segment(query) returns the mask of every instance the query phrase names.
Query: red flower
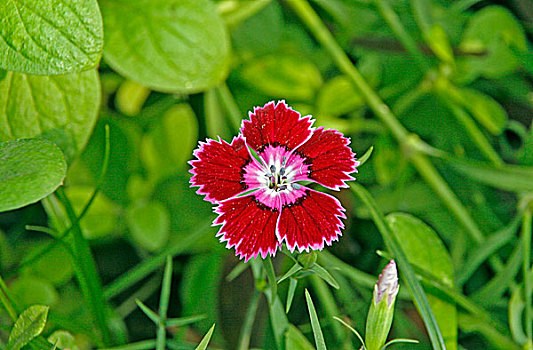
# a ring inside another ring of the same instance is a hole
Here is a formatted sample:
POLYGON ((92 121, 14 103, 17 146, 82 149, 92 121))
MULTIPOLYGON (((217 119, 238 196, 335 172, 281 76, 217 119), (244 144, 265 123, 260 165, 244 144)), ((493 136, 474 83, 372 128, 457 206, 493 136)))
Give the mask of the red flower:
POLYGON ((206 200, 218 205, 214 211, 219 215, 213 225, 222 225, 217 235, 221 242, 227 242, 227 248, 235 247, 236 253, 246 261, 252 257, 273 255, 284 240, 292 253, 296 247, 300 251, 318 250, 338 239, 344 226, 341 219, 345 218, 344 209, 335 197, 314 190, 298 183, 302 181, 315 182, 334 191, 346 186, 346 181, 354 179, 348 174, 355 172, 359 164, 348 146, 350 140, 334 129, 312 128, 313 121, 309 116, 303 117, 280 100, 276 105, 272 101, 263 107, 257 107, 242 124, 239 135, 229 143, 219 139, 202 142, 194 152, 196 159, 191 161, 191 185, 199 187, 196 193, 204 195, 206 200))

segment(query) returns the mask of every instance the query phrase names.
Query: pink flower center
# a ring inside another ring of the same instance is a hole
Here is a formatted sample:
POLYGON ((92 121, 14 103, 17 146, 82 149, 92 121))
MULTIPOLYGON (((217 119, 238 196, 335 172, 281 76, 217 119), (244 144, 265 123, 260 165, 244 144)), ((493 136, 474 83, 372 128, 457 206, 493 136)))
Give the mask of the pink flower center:
POLYGON ((244 167, 244 180, 250 189, 261 189, 257 196, 258 201, 271 207, 276 208, 280 205, 290 204, 303 195, 302 186, 296 182, 310 180, 307 175, 309 170, 309 165, 305 163, 305 158, 294 152, 288 151, 282 146, 275 146, 269 145, 263 151, 258 154, 259 160, 255 159, 244 167))

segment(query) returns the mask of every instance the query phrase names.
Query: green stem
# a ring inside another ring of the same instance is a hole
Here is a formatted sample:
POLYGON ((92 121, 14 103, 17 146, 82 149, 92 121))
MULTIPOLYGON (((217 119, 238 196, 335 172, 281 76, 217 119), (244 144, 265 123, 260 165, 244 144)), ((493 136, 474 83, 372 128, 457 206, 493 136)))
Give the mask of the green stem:
POLYGON ((523 216, 522 231, 522 241, 524 254, 523 259, 524 292, 525 308, 525 317, 526 333, 528 341, 527 345, 531 348, 533 345, 533 331, 532 308, 532 290, 531 281, 528 277, 531 263, 531 246, 532 224, 532 211, 530 205, 525 211, 523 216))
POLYGON ((102 335, 104 344, 109 345, 113 343, 105 310, 106 305, 102 286, 90 248, 88 243, 84 236, 80 226, 76 219, 77 216, 70 202, 63 189, 59 188, 56 193, 65 208, 71 224, 73 227, 73 239, 69 243, 73 252, 75 272, 83 295, 91 310, 96 319, 96 323, 102 335))
POLYGON ((414 39, 409 34, 405 29, 398 16, 390 6, 388 0, 373 0, 379 12, 389 27, 405 48, 413 58, 423 73, 429 70, 430 66, 428 61, 414 39))
POLYGON ((233 131, 238 132, 242 118, 242 114, 237 105, 233 96, 226 83, 224 82, 215 89, 222 107, 223 107, 228 118, 229 124, 233 131))
POLYGON ((8 313, 13 322, 16 322, 18 315, 13 304, 10 299, 8 294, 8 290, 6 285, 1 276, 0 277, 0 301, 8 313))
MULTIPOLYGON (((331 291, 326 283, 320 278, 316 275, 312 275, 310 279, 313 286, 313 288, 317 295, 321 305, 326 313, 328 321, 333 318, 333 317, 342 314, 336 304, 335 300, 331 291)), ((342 343, 345 337, 345 334, 340 324, 336 322, 332 322, 331 325, 333 332, 338 344, 342 343)))
POLYGON ((248 350, 252 331, 258 307, 259 295, 261 294, 256 290, 254 290, 249 305, 245 318, 241 331, 239 338, 238 346, 237 350, 248 350))

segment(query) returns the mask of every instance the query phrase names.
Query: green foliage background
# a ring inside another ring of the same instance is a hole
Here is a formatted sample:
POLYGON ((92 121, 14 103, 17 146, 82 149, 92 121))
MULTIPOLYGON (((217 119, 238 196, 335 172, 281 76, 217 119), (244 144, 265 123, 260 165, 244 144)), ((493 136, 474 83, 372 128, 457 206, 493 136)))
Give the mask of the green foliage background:
POLYGON ((532 349, 531 264, 531 218, 533 191, 533 51, 533 6, 529 1, 427 0, 82 0, 5 0, 0 7, 0 348, 52 348, 46 339, 65 349, 107 348, 127 344, 126 349, 170 348, 175 349, 213 348, 222 349, 322 349, 320 332, 328 349, 359 349, 358 338, 334 319, 336 315, 363 333, 374 282, 388 258, 396 258, 400 272, 400 293, 390 338, 415 338, 421 343, 393 345, 399 349, 532 349), (352 139, 351 146, 359 158, 373 146, 370 158, 358 169, 357 184, 336 194, 348 211, 343 237, 309 264, 281 253, 273 259, 274 273, 258 261, 243 264, 215 238, 212 207, 189 187, 188 161, 199 140, 220 137, 229 141, 238 131, 241 119, 254 107, 279 99, 316 120, 315 125, 338 129, 352 139), (277 285, 274 274, 284 279, 277 285))

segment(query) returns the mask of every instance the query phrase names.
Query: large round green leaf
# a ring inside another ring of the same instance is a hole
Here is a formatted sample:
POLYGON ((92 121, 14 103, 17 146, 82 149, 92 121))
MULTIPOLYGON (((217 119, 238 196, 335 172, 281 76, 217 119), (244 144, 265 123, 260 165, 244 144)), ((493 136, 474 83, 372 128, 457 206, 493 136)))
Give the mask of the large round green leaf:
MULTIPOLYGON (((402 213, 392 213, 386 216, 386 219, 411 264, 419 267, 429 272, 443 284, 452 288, 454 285, 454 277, 453 266, 448 251, 434 230, 416 217, 402 213)), ((457 349, 457 312, 455 302, 428 294, 428 300, 446 345, 447 349, 453 350, 457 349)))
POLYGON ((227 32, 223 22, 212 3, 206 0, 106 0, 101 2, 105 31, 104 57, 111 66, 121 74, 148 87, 165 92, 197 92, 207 89, 222 80, 227 74, 229 59, 229 41, 227 32))
POLYGON ((61 184, 66 175, 66 161, 60 149, 53 143, 45 140, 29 139, 7 142, 0 142, 0 212, 19 208, 35 202, 50 194, 61 184))
POLYGON ((95 67, 100 59, 103 47, 103 29, 101 17, 96 0, 41 0, 37 1, 19 0, 9 0, 1 2, 0 11, 0 67, 7 70, 35 74, 61 74, 80 71, 95 67))
POLYGON ((96 70, 86 72, 55 76, 39 76, 13 72, 8 72, 0 83, 0 138, 0 142, 22 138, 30 138, 40 135, 53 141, 61 147, 68 159, 72 157, 83 149, 91 133, 98 114, 100 99, 100 89, 98 76, 96 70))

